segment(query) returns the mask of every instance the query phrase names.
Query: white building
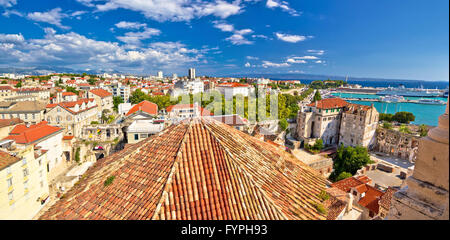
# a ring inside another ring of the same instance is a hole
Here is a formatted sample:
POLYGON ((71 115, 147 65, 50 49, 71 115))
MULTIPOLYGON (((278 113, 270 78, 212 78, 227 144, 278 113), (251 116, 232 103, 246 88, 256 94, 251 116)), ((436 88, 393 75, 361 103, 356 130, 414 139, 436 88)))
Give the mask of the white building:
POLYGON ((163 77, 163 72, 162 71, 158 71, 157 76, 157 78, 162 79, 163 77))
POLYGON ((235 96, 238 95, 242 95, 246 98, 249 94, 250 90, 250 86, 247 84, 242 84, 234 82, 232 83, 225 83, 219 84, 214 88, 217 90, 222 94, 224 95, 226 99, 232 99, 234 95, 235 96))
POLYGON ((175 85, 171 95, 175 97, 177 97, 184 94, 195 94, 204 92, 204 84, 201 80, 197 79, 196 80, 188 81, 177 81, 175 85))

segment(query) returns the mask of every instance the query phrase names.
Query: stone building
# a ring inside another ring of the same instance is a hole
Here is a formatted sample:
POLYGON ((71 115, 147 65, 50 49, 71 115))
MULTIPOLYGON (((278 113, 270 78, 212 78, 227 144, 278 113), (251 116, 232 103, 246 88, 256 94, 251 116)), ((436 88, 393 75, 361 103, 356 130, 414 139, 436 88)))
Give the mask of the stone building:
POLYGON ((24 122, 31 124, 35 124, 40 122, 44 119, 45 109, 46 103, 39 101, 21 101, 19 102, 0 102, 0 119, 9 119, 18 118, 24 122))
POLYGON ((47 110, 46 117, 47 122, 52 125, 59 126, 65 129, 64 135, 79 137, 81 136, 82 127, 89 124, 93 121, 98 121, 98 117, 97 113, 98 111, 97 106, 94 99, 81 99, 74 102, 63 102, 56 104, 49 104, 46 106, 47 110))
POLYGON ((378 124, 378 119, 379 115, 373 104, 370 106, 355 104, 349 104, 343 108, 339 137, 339 143, 348 146, 353 146, 358 145, 366 147, 371 148, 375 145, 376 141, 376 131, 378 124))
POLYGON ((449 108, 447 103, 446 112, 439 117, 438 127, 434 128, 428 132, 428 136, 420 139, 418 152, 413 175, 406 179, 407 186, 396 192, 393 196, 389 213, 388 219, 405 220, 449 220, 449 108))
POLYGON ((399 131, 392 129, 378 128, 377 133, 377 137, 376 145, 374 150, 388 155, 407 160, 411 162, 415 162, 418 148, 419 144, 419 137, 411 134, 403 133, 399 131))
POLYGON ((312 145, 318 139, 322 139, 325 145, 336 145, 341 143, 347 146, 353 146, 360 145, 366 147, 375 142, 374 138, 378 119, 378 113, 374 107, 348 103, 344 100, 339 98, 330 98, 317 101, 301 108, 298 114, 297 121, 297 128, 294 135, 299 140, 312 145))

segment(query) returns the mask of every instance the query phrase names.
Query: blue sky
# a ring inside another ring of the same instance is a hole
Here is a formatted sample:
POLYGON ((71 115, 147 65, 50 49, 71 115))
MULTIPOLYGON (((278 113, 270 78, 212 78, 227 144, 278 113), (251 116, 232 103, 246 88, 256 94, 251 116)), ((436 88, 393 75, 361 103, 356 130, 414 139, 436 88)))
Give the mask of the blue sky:
POLYGON ((83 70, 120 71, 130 73, 155 74, 160 69, 166 74, 176 73, 185 76, 189 67, 195 67, 200 75, 217 75, 259 73, 298 73, 389 78, 435 80, 449 80, 449 2, 445 0, 426 1, 416 0, 401 1, 383 0, 284 0, 69 0, 47 1, 17 0, 0 0, 0 66, 23 67, 41 65, 60 66, 83 70))

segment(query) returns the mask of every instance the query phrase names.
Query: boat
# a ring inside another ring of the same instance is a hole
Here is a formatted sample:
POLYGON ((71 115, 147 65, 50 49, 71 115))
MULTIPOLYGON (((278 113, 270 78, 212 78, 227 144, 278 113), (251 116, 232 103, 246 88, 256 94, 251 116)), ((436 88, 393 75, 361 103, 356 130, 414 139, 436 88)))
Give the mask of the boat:
POLYGON ((440 90, 435 90, 423 89, 423 87, 417 88, 405 88, 405 86, 404 85, 400 85, 400 86, 396 88, 392 87, 388 87, 387 89, 377 92, 376 95, 386 96, 387 95, 394 95, 406 97, 438 97, 442 95, 442 93, 438 91, 440 90))
POLYGON ((446 102, 441 100, 435 99, 421 99, 416 102, 420 104, 437 105, 445 105, 446 103, 446 102))
POLYGON ((384 96, 380 97, 380 101, 383 102, 392 103, 403 102, 405 100, 404 97, 396 95, 386 95, 388 96, 384 96))

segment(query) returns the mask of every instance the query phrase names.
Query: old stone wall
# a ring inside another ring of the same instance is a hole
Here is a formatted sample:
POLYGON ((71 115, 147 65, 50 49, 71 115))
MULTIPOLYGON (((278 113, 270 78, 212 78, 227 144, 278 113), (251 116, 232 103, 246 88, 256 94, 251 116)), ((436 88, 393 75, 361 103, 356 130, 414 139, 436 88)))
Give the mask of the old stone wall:
POLYGON ((374 150, 380 152, 384 153, 388 155, 407 160, 411 162, 415 162, 419 144, 419 137, 414 135, 400 132, 396 130, 381 128, 381 127, 377 129, 377 139, 376 144, 374 150))

